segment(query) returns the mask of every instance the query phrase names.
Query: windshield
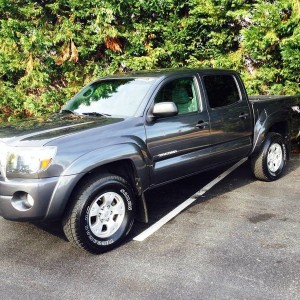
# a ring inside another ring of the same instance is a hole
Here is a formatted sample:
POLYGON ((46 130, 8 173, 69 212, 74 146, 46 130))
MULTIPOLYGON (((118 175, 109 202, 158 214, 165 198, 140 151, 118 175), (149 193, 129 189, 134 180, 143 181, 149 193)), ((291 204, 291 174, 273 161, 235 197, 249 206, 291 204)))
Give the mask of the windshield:
POLYGON ((102 115, 113 116, 133 116, 137 111, 142 101, 153 82, 155 78, 128 78, 126 79, 112 79, 95 82, 85 87, 70 100, 66 104, 63 108, 63 111, 68 111, 80 114, 102 115))

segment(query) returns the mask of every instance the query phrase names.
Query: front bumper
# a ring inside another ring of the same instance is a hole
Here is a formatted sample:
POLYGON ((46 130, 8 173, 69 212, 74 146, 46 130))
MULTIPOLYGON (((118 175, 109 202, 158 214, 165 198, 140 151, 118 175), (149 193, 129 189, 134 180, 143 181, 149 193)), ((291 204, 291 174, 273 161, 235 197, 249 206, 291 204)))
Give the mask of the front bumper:
POLYGON ((0 215, 6 219, 11 220, 24 221, 39 220, 43 220, 47 214, 48 208, 50 204, 53 193, 57 184, 59 177, 50 177, 52 178, 34 179, 16 179, 10 180, 4 178, 0 179, 0 215), (17 198, 23 194, 29 194, 33 198, 34 202, 33 207, 25 207, 17 203, 19 203, 17 198))

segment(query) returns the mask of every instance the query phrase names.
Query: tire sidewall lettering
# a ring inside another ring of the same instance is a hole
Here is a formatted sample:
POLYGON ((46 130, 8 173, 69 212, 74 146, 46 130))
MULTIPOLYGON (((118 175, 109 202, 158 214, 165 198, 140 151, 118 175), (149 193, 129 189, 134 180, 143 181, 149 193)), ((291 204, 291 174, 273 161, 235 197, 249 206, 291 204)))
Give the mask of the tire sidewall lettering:
POLYGON ((120 192, 124 196, 127 203, 127 208, 130 212, 132 209, 132 202, 130 197, 128 193, 123 189, 121 189, 120 192))
POLYGON ((285 163, 287 159, 287 151, 285 143, 282 143, 283 157, 283 162, 285 163))
POLYGON ((85 219, 86 222, 88 222, 88 217, 90 210, 90 205, 89 205, 86 210, 85 219))

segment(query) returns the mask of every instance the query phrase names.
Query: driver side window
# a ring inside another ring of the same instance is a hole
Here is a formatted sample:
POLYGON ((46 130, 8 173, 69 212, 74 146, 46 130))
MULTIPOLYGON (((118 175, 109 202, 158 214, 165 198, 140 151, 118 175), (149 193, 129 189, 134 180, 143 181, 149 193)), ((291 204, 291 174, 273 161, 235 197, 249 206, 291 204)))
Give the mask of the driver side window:
POLYGON ((178 110, 178 114, 184 114, 198 111, 198 102, 195 85, 193 78, 185 78, 181 79, 177 79, 167 83, 163 86, 156 96, 155 103, 164 102, 174 102, 176 105, 178 110))

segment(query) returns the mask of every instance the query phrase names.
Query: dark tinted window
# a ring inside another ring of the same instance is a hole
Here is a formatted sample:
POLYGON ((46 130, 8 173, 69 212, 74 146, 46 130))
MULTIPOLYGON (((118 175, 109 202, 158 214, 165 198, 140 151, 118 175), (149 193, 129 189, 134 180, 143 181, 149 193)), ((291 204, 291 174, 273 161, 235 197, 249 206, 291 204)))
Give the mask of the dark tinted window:
POLYGON ((234 77, 230 75, 209 75, 203 77, 204 83, 206 90, 210 107, 215 108, 224 106, 232 104, 240 100, 240 96, 238 88, 235 81, 234 77))

